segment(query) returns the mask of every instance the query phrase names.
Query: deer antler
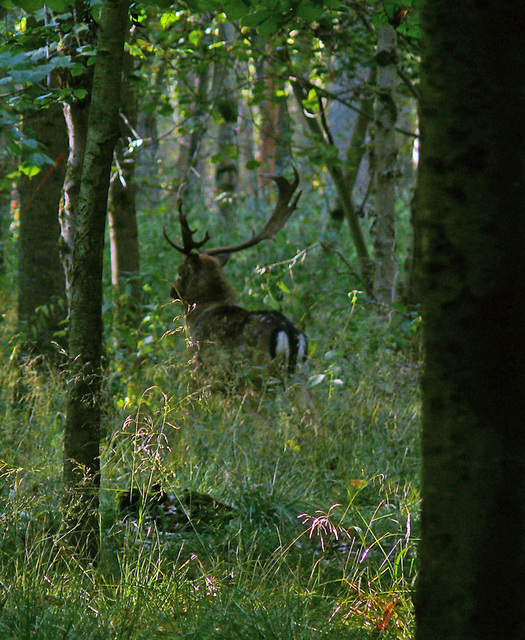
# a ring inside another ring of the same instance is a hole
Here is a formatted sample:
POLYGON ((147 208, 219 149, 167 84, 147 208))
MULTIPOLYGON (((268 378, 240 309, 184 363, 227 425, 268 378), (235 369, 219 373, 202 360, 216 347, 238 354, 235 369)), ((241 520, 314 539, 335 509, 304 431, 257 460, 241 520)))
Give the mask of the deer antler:
POLYGON ((273 180, 277 185, 279 192, 278 200, 272 215, 260 233, 252 237, 251 239, 239 244, 210 249, 205 252, 209 255, 216 255, 237 252, 253 246, 264 240, 273 238, 284 226, 296 208, 302 192, 299 190, 290 204, 290 201, 299 183, 299 175, 295 166, 293 166, 294 174, 294 179, 292 183, 282 176, 270 175, 263 176, 273 180))
POLYGON ((183 212, 182 205, 182 191, 185 185, 184 182, 179 188, 177 195, 179 218, 183 243, 182 247, 171 240, 166 231, 165 227, 163 227, 163 234, 165 238, 171 246, 181 253, 188 255, 194 250, 203 246, 210 238, 208 231, 202 241, 195 241, 193 238, 193 234, 197 231, 190 228, 186 216, 183 212))

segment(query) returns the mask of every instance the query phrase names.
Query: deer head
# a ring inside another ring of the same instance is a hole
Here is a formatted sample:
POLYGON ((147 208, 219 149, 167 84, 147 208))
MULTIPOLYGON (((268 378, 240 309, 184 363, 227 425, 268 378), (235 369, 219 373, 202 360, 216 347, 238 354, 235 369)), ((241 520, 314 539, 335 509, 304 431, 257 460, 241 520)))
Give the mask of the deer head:
POLYGON ((201 241, 195 239, 195 230, 191 229, 182 208, 182 200, 179 189, 178 206, 182 240, 181 246, 172 241, 164 228, 164 236, 170 245, 185 257, 178 271, 178 277, 171 290, 172 298, 182 301, 190 345, 198 359, 202 361, 204 350, 211 351, 219 349, 234 354, 248 354, 255 361, 282 359, 286 361, 288 370, 292 370, 297 362, 306 359, 306 338, 289 319, 279 312, 271 311, 248 311, 237 306, 235 293, 228 281, 222 268, 230 254, 241 251, 273 237, 282 229, 296 208, 302 191, 296 192, 299 182, 299 174, 294 166, 294 179, 292 183, 282 176, 267 176, 277 184, 279 194, 275 209, 262 231, 243 243, 201 250, 210 239, 207 231, 201 241))

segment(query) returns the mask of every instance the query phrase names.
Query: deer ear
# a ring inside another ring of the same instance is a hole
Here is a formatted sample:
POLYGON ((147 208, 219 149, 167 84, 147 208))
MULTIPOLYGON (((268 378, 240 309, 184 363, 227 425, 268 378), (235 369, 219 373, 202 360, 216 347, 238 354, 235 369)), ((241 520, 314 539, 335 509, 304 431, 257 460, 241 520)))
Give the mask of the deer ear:
POLYGON ((221 253, 223 254, 217 254, 215 257, 219 262, 221 266, 225 266, 228 261, 230 257, 230 254, 226 253, 221 253))

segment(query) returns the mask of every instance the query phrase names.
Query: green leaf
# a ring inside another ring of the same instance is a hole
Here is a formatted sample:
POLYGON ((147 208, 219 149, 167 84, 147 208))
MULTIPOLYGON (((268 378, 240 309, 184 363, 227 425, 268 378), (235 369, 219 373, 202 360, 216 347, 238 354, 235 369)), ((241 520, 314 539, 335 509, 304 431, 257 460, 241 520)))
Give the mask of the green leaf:
POLYGON ((313 88, 311 88, 308 93, 308 96, 302 102, 303 108, 307 111, 314 113, 318 110, 318 99, 316 90, 313 88))
POLYGON ((300 3, 297 10, 297 15, 302 19, 309 23, 313 22, 317 20, 323 15, 324 11, 322 6, 317 6, 308 0, 307 0, 300 3))
POLYGON ((167 10, 172 7, 172 0, 141 0, 140 4, 146 7, 151 7, 163 9, 167 10))
POLYGON ((222 10, 227 16, 230 21, 237 21, 242 19, 249 13, 253 10, 249 3, 245 2, 242 0, 228 0, 222 4, 222 10))
POLYGON ((34 13, 39 10, 42 9, 45 3, 44 0, 15 0, 14 3, 17 6, 21 8, 25 11, 29 13, 34 13))
POLYGON ((277 33, 281 25, 281 16, 277 14, 273 14, 260 24, 257 29, 258 34, 263 37, 268 37, 272 36, 277 33))
POLYGON ((274 14, 274 10, 265 9, 261 9, 250 13, 244 17, 241 21, 241 27, 256 27, 260 26, 263 22, 269 19, 274 14))
POLYGON ((54 165, 54 161, 50 157, 43 153, 36 152, 29 155, 26 161, 27 164, 30 165, 35 166, 40 168, 45 165, 48 164, 54 165))
POLYGON ((192 30, 189 34, 188 38, 191 43, 195 46, 198 46, 201 41, 203 37, 203 35, 202 31, 198 30, 192 30))
POLYGON ((289 294, 291 293, 290 289, 286 286, 286 284, 281 281, 280 280, 277 284, 278 288, 282 291, 287 294, 289 294))
POLYGON ((239 151, 236 145, 230 144, 224 149, 224 153, 225 152, 227 157, 231 159, 238 159, 239 157, 239 151))
POLYGON ((39 145, 38 141, 34 139, 30 138, 25 138, 20 141, 20 146, 25 149, 37 149, 39 145))
POLYGON ((71 0, 46 0, 45 4, 51 9, 56 12, 60 13, 64 12, 69 6, 73 4, 71 0))
POLYGON ((315 375, 310 377, 308 381, 308 386, 311 387, 316 386, 323 382, 325 378, 325 374, 317 374, 315 375))
POLYGON ((247 170, 254 170, 258 169, 261 165, 261 162, 257 160, 253 159, 255 160, 249 160, 245 165, 247 170))
POLYGON ((160 18, 160 24, 163 29, 167 29, 171 25, 180 20, 180 16, 177 11, 170 10, 170 11, 163 13, 160 18))
POLYGON ((28 165, 24 163, 24 164, 20 166, 20 172, 30 178, 33 177, 39 173, 41 169, 39 166, 33 165, 28 165))
POLYGON ((74 97, 80 100, 84 99, 88 94, 88 90, 80 88, 79 89, 75 89, 73 92, 74 97))

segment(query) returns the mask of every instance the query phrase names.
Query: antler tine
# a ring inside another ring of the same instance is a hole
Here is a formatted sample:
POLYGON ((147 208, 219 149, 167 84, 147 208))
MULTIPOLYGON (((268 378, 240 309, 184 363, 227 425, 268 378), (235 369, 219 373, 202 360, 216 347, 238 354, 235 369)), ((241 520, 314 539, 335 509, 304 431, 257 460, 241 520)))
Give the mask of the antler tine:
POLYGON ((272 215, 260 233, 254 236, 249 240, 239 244, 235 245, 214 248, 206 251, 207 254, 214 255, 237 252, 255 245, 264 240, 273 238, 284 226, 296 208, 302 192, 298 190, 290 205, 290 201, 299 183, 299 175, 295 166, 293 166, 294 174, 294 179, 292 183, 282 176, 270 175, 263 176, 273 180, 277 185, 279 192, 278 200, 272 215))
POLYGON ((183 211, 182 204, 182 192, 186 183, 182 183, 179 188, 177 194, 177 200, 182 239, 184 243, 182 247, 171 240, 166 231, 165 227, 163 227, 163 235, 170 245, 178 251, 186 255, 190 254, 193 250, 198 249, 204 245, 210 238, 209 232, 206 232, 205 237, 200 241, 195 241, 193 238, 193 234, 197 231, 191 229, 188 223, 187 218, 183 211))
POLYGON ((269 174, 264 174, 263 177, 273 180, 277 184, 279 191, 279 198, 287 198, 288 201, 291 196, 296 189, 299 183, 299 174, 297 169, 294 164, 292 166, 294 173, 294 179, 292 183, 282 176, 275 175, 269 174))
POLYGON ((164 237, 171 246, 181 253, 185 254, 185 249, 174 242, 170 239, 167 233, 165 226, 163 226, 163 233, 164 237))

